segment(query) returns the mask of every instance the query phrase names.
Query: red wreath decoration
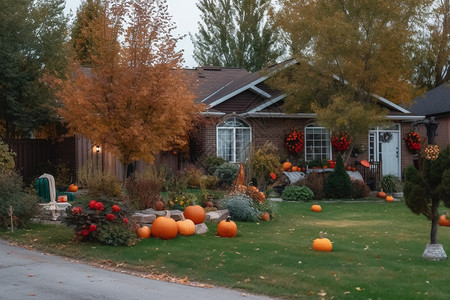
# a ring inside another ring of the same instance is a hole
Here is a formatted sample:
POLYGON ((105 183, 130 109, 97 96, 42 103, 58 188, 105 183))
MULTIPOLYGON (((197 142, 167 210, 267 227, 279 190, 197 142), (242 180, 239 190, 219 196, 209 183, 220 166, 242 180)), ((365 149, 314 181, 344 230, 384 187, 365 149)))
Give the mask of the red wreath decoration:
POLYGON ((409 132, 404 138, 407 144, 408 149, 411 150, 420 150, 421 148, 421 140, 419 134, 416 132, 409 132))
POLYGON ((351 137, 350 139, 346 131, 342 131, 339 135, 333 135, 332 138, 331 142, 333 147, 338 151, 344 151, 348 150, 351 142, 351 137))
POLYGON ((290 133, 286 136, 285 141, 285 145, 289 152, 298 153, 302 151, 304 147, 304 133, 295 129, 291 129, 290 133))

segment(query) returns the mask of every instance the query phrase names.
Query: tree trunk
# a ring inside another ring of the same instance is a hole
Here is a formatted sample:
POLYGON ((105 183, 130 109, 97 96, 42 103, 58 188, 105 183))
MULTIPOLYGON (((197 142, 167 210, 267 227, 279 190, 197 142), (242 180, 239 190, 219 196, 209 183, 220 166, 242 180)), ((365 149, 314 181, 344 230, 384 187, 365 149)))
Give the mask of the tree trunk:
POLYGON ((123 169, 122 184, 122 190, 126 189, 125 188, 125 184, 127 176, 127 171, 128 163, 123 163, 123 169))
POLYGON ((437 233, 439 218, 438 208, 439 204, 439 200, 434 200, 433 198, 432 203, 432 205, 431 210, 432 208, 431 220, 431 224, 430 243, 433 244, 437 244, 437 233))

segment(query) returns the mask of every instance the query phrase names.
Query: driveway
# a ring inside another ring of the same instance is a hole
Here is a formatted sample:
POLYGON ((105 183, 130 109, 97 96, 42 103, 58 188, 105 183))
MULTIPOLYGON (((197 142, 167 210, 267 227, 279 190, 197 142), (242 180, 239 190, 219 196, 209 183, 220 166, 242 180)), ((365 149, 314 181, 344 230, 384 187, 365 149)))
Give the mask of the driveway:
POLYGON ((130 300, 137 299, 141 300, 148 299, 180 299, 184 300, 193 299, 212 299, 217 300, 224 299, 271 299, 267 297, 258 296, 239 291, 219 288, 206 288, 190 286, 162 281, 148 279, 127 274, 93 267, 88 265, 69 261, 59 257, 12 246, 0 239, 0 299, 5 300, 31 299, 60 300, 91 300, 110 299, 130 300))

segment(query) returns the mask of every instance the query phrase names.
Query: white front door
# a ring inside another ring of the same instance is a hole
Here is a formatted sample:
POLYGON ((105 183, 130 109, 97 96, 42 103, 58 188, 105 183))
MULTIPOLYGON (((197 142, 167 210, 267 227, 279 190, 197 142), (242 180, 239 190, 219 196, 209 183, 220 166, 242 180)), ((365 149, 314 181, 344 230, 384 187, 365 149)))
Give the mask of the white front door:
POLYGON ((381 131, 379 133, 380 137, 382 135, 388 136, 384 142, 382 138, 380 138, 378 143, 379 149, 378 149, 382 163, 382 175, 387 175, 389 174, 394 175, 400 178, 401 174, 400 173, 400 158, 399 153, 400 155, 399 132, 385 132, 381 131), (391 136, 389 140, 389 135, 391 136))

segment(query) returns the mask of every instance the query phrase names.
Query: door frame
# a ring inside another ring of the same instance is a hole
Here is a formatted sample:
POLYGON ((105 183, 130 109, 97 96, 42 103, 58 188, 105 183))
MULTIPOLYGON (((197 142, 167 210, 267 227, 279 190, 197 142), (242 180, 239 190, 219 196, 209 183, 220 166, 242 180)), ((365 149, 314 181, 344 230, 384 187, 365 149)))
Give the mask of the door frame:
MULTIPOLYGON (((379 134, 385 132, 398 133, 398 161, 397 165, 399 177, 400 180, 402 175, 401 168, 401 139, 402 141, 401 134, 401 123, 395 123, 391 125, 378 127, 371 130, 369 130, 368 138, 369 152, 369 160, 380 161, 381 159, 380 147, 379 146, 381 142, 379 140, 379 134)), ((382 168, 382 176, 386 175, 382 168)))

